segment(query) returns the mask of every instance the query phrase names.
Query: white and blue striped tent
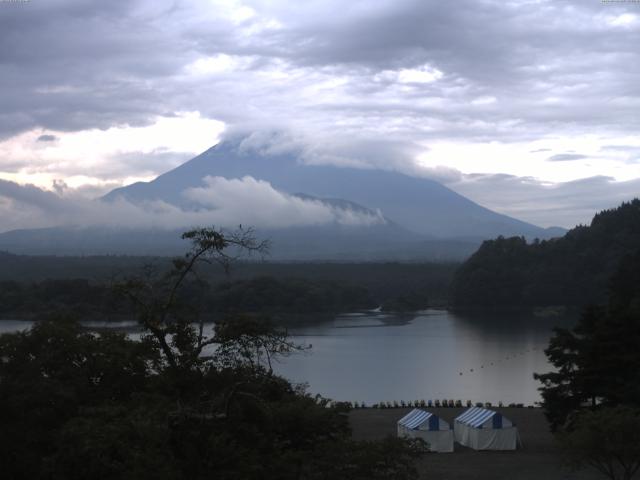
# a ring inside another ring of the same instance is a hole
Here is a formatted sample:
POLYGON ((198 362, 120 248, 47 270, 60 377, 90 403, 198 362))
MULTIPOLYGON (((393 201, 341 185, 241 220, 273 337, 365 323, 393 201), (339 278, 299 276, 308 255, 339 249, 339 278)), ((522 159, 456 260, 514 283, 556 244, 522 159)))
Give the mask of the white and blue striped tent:
POLYGON ((454 429, 455 439, 462 445, 478 450, 515 450, 517 445, 518 435, 516 426, 508 419, 498 412, 479 407, 472 407, 464 412, 454 420, 454 429))
POLYGON ((436 452, 453 452, 454 435, 449 423, 443 420, 434 414, 420 409, 414 409, 397 422, 397 430, 398 436, 413 438, 422 438, 429 446, 429 450, 436 452))

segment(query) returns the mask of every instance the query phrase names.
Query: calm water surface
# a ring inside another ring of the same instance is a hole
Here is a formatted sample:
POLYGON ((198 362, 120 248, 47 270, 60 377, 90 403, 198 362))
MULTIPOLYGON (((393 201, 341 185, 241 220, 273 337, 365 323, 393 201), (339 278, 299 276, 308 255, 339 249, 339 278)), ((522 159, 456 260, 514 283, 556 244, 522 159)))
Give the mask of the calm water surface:
POLYGON ((573 322, 568 319, 545 319, 523 314, 464 316, 441 310, 430 310, 409 316, 401 316, 369 313, 339 316, 330 322, 289 330, 298 342, 312 345, 311 353, 288 358, 276 368, 294 382, 308 382, 310 391, 337 400, 364 401, 369 404, 381 401, 428 399, 449 399, 532 404, 540 400, 537 383, 532 376, 534 372, 547 372, 550 368, 543 351, 555 325, 568 326, 573 322))
MULTIPOLYGON (((381 401, 428 399, 449 399, 532 404, 540 399, 533 373, 551 370, 544 354, 553 326, 569 326, 573 320, 536 318, 526 314, 490 315, 462 315, 440 310, 429 310, 412 315, 402 316, 371 312, 338 316, 330 321, 288 329, 297 343, 313 345, 310 351, 283 360, 273 368, 294 382, 308 382, 310 391, 337 400, 365 402, 369 404, 381 401)), ((0 322, 0 333, 28 328, 31 323, 6 320, 0 322)), ((131 323, 123 323, 120 328, 131 328, 131 323)))

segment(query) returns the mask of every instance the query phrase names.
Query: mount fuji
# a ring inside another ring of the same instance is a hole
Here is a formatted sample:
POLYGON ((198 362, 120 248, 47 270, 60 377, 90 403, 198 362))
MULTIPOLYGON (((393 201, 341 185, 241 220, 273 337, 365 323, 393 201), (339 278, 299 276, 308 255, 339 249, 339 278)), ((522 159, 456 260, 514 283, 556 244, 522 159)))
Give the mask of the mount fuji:
MULTIPOLYGON (((225 141, 149 182, 138 182, 112 191, 97 201, 107 204, 124 203, 143 206, 157 201, 175 208, 186 215, 195 215, 206 219, 209 211, 218 220, 210 222, 220 226, 219 213, 232 207, 234 225, 241 223, 258 224, 256 234, 272 239, 274 260, 379 260, 460 259, 472 253, 482 240, 501 235, 543 239, 562 235, 565 231, 557 228, 545 229, 487 209, 460 195, 436 181, 389 170, 306 163, 295 152, 276 153, 244 146, 242 142, 225 141), (263 198, 276 199, 281 210, 272 210, 263 198), (251 189, 242 197, 237 197, 237 190, 250 188, 261 193, 254 198, 251 189), (321 220, 306 221, 307 212, 320 215, 321 220), (288 201, 290 209, 281 209, 288 201)), ((11 231, 0 235, 0 248, 19 253, 84 253, 171 254, 184 250, 177 228, 122 228, 95 225, 82 227, 11 231)))

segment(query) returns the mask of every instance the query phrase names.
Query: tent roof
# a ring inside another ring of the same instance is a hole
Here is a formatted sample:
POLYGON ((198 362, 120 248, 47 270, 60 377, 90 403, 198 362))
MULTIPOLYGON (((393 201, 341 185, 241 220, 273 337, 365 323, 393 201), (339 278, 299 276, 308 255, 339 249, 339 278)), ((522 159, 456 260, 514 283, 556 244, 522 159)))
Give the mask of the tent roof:
POLYGON ((399 420, 398 424, 402 425, 410 429, 415 429, 428 422, 431 417, 436 415, 429 412, 422 410, 418 409, 414 409, 399 420))
POLYGON ((490 419, 496 415, 501 415, 498 412, 478 407, 472 407, 464 412, 459 416, 454 421, 476 428, 481 427, 486 421, 490 419))

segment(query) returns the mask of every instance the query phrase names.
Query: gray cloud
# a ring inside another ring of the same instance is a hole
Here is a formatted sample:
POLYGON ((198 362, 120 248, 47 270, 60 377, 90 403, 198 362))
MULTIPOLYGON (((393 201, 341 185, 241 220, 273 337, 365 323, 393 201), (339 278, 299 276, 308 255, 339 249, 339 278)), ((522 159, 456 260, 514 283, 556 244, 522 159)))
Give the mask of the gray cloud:
POLYGON ((499 139, 536 138, 549 133, 637 131, 640 120, 637 116, 640 54, 634 47, 640 39, 639 29, 606 24, 608 17, 635 12, 632 5, 577 1, 518 1, 510 2, 459 0, 454 7, 445 2, 417 0, 384 1, 375 3, 307 2, 293 8, 290 2, 246 1, 258 14, 239 22, 225 18, 219 5, 162 1, 94 2, 58 0, 51 2, 31 2, 28 8, 4 8, 0 23, 3 75, 0 81, 0 123, 4 136, 38 126, 59 130, 71 130, 127 124, 142 125, 167 112, 196 109, 233 125, 279 118, 317 130, 340 130, 347 137, 357 130, 373 136, 388 132, 415 140, 438 138, 499 139), (185 68, 200 56, 228 55, 239 61, 233 69, 202 76, 185 74, 185 68), (435 82, 399 82, 397 76, 384 74, 427 66, 442 73, 435 82))
MULTIPOLYGON (((415 167, 413 159, 417 154, 428 150, 427 148, 414 144, 408 139, 403 141, 399 139, 373 138, 361 133, 354 133, 348 137, 330 132, 325 133, 317 132, 309 133, 302 128, 294 130, 251 125, 251 128, 234 128, 224 133, 224 140, 237 145, 242 152, 254 153, 267 158, 283 154, 292 154, 305 164, 330 164, 345 165, 363 168, 376 168, 403 171, 410 174, 425 175, 424 171, 415 167)), ((443 172, 446 168, 438 168, 433 171, 443 172)))
POLYGON ((53 142, 58 140, 58 137, 54 135, 48 134, 42 134, 44 135, 40 135, 37 139, 38 142, 53 142))
POLYGON ((589 158, 589 156, 581 154, 569 153, 563 154, 557 154, 547 158, 548 161, 555 162, 574 161, 589 158))
POLYGON ((449 183, 447 186, 488 208, 542 226, 559 226, 570 228, 580 224, 589 224, 595 212, 615 207, 640 195, 640 179, 625 181, 617 181, 609 177, 599 176, 574 181, 551 184, 531 177, 520 177, 509 175, 474 174, 476 175, 462 175, 460 181, 449 183))
POLYGON ((624 152, 636 152, 640 150, 640 146, 620 145, 606 145, 601 148, 601 150, 605 151, 624 152))

